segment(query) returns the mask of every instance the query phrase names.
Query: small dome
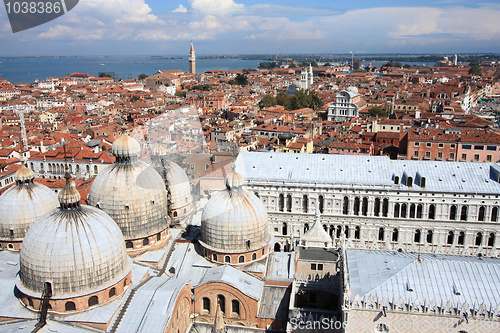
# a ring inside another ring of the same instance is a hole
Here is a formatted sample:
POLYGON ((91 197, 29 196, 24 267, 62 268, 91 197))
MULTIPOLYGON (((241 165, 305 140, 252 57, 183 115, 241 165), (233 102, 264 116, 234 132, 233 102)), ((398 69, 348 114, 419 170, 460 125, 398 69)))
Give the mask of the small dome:
POLYGON ((70 184, 69 180, 70 176, 67 172, 65 176, 65 177, 67 181, 65 187, 60 191, 58 196, 59 202, 62 206, 74 204, 79 204, 81 197, 80 193, 79 193, 74 184, 74 183, 70 184))
POLYGON ((52 209, 58 207, 58 201, 56 193, 51 189, 41 184, 33 182, 33 172, 24 166, 15 173, 16 184, 4 192, 0 197, 0 241, 11 242, 21 242, 32 224, 40 217, 52 209))
POLYGON ((225 180, 226 186, 228 189, 232 189, 237 188, 243 186, 244 182, 243 176, 240 174, 236 172, 232 172, 227 175, 225 180))
MULTIPOLYGON (((22 293, 38 298, 43 291, 45 282, 50 282, 52 289, 52 298, 64 298, 77 297, 102 290, 120 281, 129 274, 131 267, 131 261, 126 252, 123 238, 117 225, 106 213, 90 206, 66 206, 61 202, 61 207, 53 209, 36 221, 25 236, 20 254, 20 282, 16 285, 22 293)), ((75 200, 76 196, 73 192, 77 191, 75 187, 69 184, 68 180, 61 199, 75 200)))
POLYGON ((163 157, 168 155, 168 151, 164 146, 160 145, 154 147, 152 152, 154 156, 158 156, 163 157))
POLYGON ((351 86, 347 88, 347 92, 350 92, 354 94, 358 94, 359 92, 358 93, 358 88, 353 86, 351 86))
POLYGON ((20 169, 18 169, 14 175, 14 180, 15 178, 16 182, 27 182, 33 180, 35 177, 35 173, 30 169, 26 167, 24 163, 22 163, 22 165, 20 169))
POLYGON ((141 150, 140 144, 137 140, 125 133, 124 133, 116 140, 115 140, 112 146, 112 154, 116 157, 128 157, 137 156, 140 154, 141 150))
MULTIPOLYGON (((239 251, 243 252, 262 248, 268 244, 270 237, 268 226, 268 218, 266 209, 260 199, 240 186, 230 186, 230 188, 216 193, 207 203, 203 209, 201 227, 202 241, 212 248, 222 251, 236 252, 239 251)), ((235 174, 229 178, 232 185, 242 184, 242 179, 240 174, 235 174)))

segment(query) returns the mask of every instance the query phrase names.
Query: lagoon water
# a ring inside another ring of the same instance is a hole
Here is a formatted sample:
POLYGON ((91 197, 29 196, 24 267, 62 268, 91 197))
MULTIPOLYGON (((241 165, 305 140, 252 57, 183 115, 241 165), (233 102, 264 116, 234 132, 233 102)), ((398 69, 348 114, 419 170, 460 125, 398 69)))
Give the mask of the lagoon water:
MULTIPOLYGON (((88 73, 98 77, 98 72, 114 72, 116 78, 137 78, 141 73, 152 75, 159 70, 167 70, 178 69, 188 72, 188 59, 172 59, 150 56, 95 56, 69 57, 0 57, 0 77, 14 83, 20 82, 31 83, 37 80, 45 80, 49 77, 61 77, 75 72, 88 73)), ((262 60, 222 59, 196 59, 196 69, 198 73, 214 70, 238 70, 251 68, 256 69, 262 60)), ((429 63, 404 62, 404 64, 417 65, 433 65, 429 63)), ((380 66, 387 62, 373 61, 372 66, 380 66)), ((367 66, 369 62, 363 62, 363 66, 367 66)))
MULTIPOLYGON (((129 73, 132 78, 136 78, 143 73, 148 75, 152 75, 159 70, 165 70, 178 69, 188 72, 188 59, 171 59, 147 56, 141 57, 111 56, 96 56, 94 57, 0 57, 0 78, 4 78, 11 82, 22 82, 31 83, 36 80, 44 80, 49 77, 61 77, 75 72, 88 73, 97 76, 99 72, 113 72, 119 77, 126 78, 129 73)), ((197 72, 201 73, 211 70, 233 70, 248 68, 257 68, 259 63, 264 60, 219 59, 197 59, 196 64, 197 72)))

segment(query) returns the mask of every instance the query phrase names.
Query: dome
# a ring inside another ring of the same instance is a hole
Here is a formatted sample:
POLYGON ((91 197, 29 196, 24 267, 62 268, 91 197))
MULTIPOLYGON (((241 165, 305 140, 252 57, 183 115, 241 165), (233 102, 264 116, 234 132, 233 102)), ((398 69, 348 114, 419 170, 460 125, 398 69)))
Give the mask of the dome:
MULTIPOLYGON (((115 163, 102 170, 95 179, 91 187, 88 198, 89 205, 99 208, 111 216, 120 228, 125 240, 136 240, 162 232, 168 228, 167 201, 167 194, 164 181, 155 169, 142 161, 137 160, 137 156, 129 155, 133 152, 139 154, 140 150, 137 141, 124 134, 116 142, 124 142, 130 139, 137 143, 137 147, 129 150, 119 150, 120 155, 114 155, 118 158, 115 163)), ((144 239, 144 245, 149 245, 149 239, 144 239)))
POLYGON ((138 156, 141 150, 139 142, 137 140, 125 133, 123 133, 118 139, 113 142, 112 149, 112 154, 117 158, 121 157, 125 157, 138 156))
POLYGON ((351 86, 347 88, 347 92, 350 92, 354 94, 358 94, 359 92, 358 93, 358 88, 353 86, 351 86))
MULTIPOLYGON (((242 187, 238 186, 217 192, 207 203, 203 209, 201 227, 202 241, 211 248, 221 251, 232 252, 244 252, 262 248, 266 246, 270 240, 270 236, 268 228, 268 218, 266 209, 260 199, 242 187)), ((227 178, 227 183, 239 184, 242 179, 241 175, 237 174, 230 174, 227 178)))
POLYGON ((15 185, 5 191, 0 197, 0 243, 5 243, 5 247, 19 249, 20 245, 28 230, 35 221, 50 210, 58 206, 57 194, 49 188, 41 184, 33 182, 34 173, 29 169, 23 165, 14 175, 16 181, 15 185), (19 244, 7 245, 13 243, 19 242, 19 244))
POLYGON ((107 167, 99 173, 92 184, 88 198, 89 204, 101 209, 111 216, 121 229, 125 239, 135 239, 153 234, 166 228, 167 224, 167 196, 163 180, 156 170, 142 161, 137 161, 131 165, 114 164, 107 167))
POLYGON ((70 185, 68 176, 66 185, 59 195, 61 206, 50 211, 36 221, 26 235, 20 253, 20 281, 17 286, 21 293, 33 297, 40 297, 43 291, 45 282, 50 282, 52 291, 52 299, 79 297, 100 291, 117 283, 129 275, 131 268, 131 261, 126 252, 123 238, 118 227, 110 217, 102 211, 93 207, 79 205, 80 196, 74 185, 70 185))
POLYGON ((191 187, 190 182, 184 170, 177 164, 167 158, 168 151, 163 146, 158 146, 153 149, 153 159, 155 168, 161 176, 165 182, 167 190, 169 194, 169 214, 172 219, 172 223, 183 223, 186 217, 190 215, 192 211, 192 204, 193 200, 191 192, 191 187))

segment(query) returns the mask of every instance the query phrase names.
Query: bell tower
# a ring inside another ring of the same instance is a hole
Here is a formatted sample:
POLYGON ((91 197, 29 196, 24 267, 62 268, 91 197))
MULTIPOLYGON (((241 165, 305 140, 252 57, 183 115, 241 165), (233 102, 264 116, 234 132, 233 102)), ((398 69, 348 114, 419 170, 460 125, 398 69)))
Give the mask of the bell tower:
POLYGON ((189 73, 191 73, 195 74, 196 72, 196 64, 195 53, 193 45, 193 43, 191 42, 189 58, 189 73))

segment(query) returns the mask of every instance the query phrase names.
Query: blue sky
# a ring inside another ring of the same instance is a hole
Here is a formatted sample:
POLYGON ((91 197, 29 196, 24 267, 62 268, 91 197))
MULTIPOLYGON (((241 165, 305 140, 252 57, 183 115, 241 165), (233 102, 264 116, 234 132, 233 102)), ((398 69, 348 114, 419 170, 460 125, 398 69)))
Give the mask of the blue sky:
POLYGON ((5 7, 0 8, 0 56, 83 55, 185 55, 189 47, 189 42, 193 40, 197 54, 234 54, 291 53, 347 53, 352 50, 370 53, 462 53, 485 52, 500 53, 500 1, 422 0, 379 0, 345 1, 312 0, 306 1, 286 0, 80 0, 79 4, 67 14, 43 25, 13 34, 7 19, 5 7))

